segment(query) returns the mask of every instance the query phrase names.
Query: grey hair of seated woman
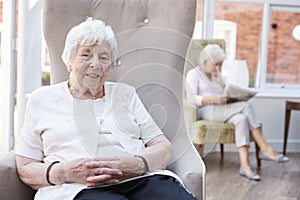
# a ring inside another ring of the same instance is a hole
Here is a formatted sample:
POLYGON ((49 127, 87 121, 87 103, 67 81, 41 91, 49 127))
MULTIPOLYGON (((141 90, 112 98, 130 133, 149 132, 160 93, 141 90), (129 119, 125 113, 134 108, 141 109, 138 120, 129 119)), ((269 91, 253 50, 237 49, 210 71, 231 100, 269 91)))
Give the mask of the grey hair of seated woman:
POLYGON ((209 60, 215 63, 219 63, 223 62, 226 56, 224 51, 219 45, 215 44, 208 44, 208 45, 204 47, 204 48, 201 52, 199 56, 199 63, 200 67, 203 67, 206 60, 209 60))
POLYGON ((104 41, 108 42, 110 46, 112 55, 112 67, 117 66, 117 58, 118 54, 117 47, 117 43, 114 32, 111 27, 106 25, 103 21, 94 19, 89 17, 85 22, 73 27, 69 32, 66 38, 64 52, 63 50, 62 59, 63 61, 68 67, 72 59, 72 57, 75 53, 78 46, 90 46, 96 44, 100 44, 104 41))

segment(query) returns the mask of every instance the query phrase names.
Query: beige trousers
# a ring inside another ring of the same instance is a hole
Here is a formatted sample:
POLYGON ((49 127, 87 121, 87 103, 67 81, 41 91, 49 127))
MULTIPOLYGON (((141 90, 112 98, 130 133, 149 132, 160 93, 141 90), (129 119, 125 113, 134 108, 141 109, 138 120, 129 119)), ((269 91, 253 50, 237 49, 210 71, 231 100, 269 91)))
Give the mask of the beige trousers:
POLYGON ((247 102, 237 102, 235 103, 226 104, 220 105, 207 105, 199 107, 198 112, 198 119, 202 119, 206 120, 226 122, 233 123, 236 129, 235 134, 236 142, 236 146, 239 147, 246 145, 249 146, 250 142, 250 130, 253 128, 257 128, 261 125, 256 121, 255 114, 251 105, 247 102))

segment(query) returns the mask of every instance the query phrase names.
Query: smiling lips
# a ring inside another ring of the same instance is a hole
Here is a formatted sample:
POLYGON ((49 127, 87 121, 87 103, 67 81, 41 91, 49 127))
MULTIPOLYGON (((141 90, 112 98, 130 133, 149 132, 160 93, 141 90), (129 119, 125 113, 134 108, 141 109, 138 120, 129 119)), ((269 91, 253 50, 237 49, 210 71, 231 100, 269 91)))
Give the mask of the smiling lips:
POLYGON ((87 74, 85 75, 91 78, 99 78, 100 76, 100 75, 93 73, 89 73, 91 74, 87 74))

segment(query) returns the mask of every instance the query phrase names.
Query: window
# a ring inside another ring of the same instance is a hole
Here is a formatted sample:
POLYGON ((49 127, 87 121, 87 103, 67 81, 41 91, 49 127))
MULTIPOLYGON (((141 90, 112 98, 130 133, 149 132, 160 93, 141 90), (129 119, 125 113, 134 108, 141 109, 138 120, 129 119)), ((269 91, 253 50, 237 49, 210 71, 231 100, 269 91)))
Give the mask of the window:
POLYGON ((42 62, 42 85, 49 85, 50 83, 50 74, 51 70, 50 65, 50 60, 49 53, 46 43, 45 39, 43 37, 42 42, 42 57, 41 55, 42 59, 41 58, 42 62))
MULTIPOLYGON (((0 22, 0 80, 3 80, 3 75, 4 77, 2 64, 1 57, 1 51, 2 47, 1 43, 2 33, 2 25, 0 22)), ((0 117, 0 154, 1 156, 2 143, 1 138, 2 140, 2 128, 3 118, 1 114, 0 117)), ((3 106, 2 97, 1 97, 4 85, 2 84, 0 84, 0 115, 3 111, 1 110, 3 110, 3 106)))
POLYGON ((300 41, 299 41, 293 37, 293 30, 300 22, 300 7, 291 6, 266 5, 264 11, 265 18, 264 18, 262 34, 262 39, 266 41, 266 45, 261 45, 261 51, 268 52, 263 54, 261 58, 262 76, 260 82, 260 87, 278 89, 300 89, 300 64, 299 60, 300 56, 300 41))
MULTIPOLYGON (((213 27, 213 32, 211 32, 209 27, 213 24, 211 23, 206 23, 204 28, 206 32, 206 35, 210 36, 213 33, 213 38, 224 39, 226 42, 226 49, 227 59, 247 60, 246 61, 249 71, 250 78, 249 79, 249 85, 253 87, 256 79, 257 67, 258 63, 260 38, 262 21, 263 13, 263 4, 259 3, 247 3, 247 1, 240 1, 242 2, 228 0, 228 1, 223 0, 218 1, 216 0, 214 4, 213 1, 206 1, 206 5, 202 6, 201 2, 198 1, 201 5, 197 7, 203 8, 204 17, 208 16, 208 20, 209 22, 212 13, 214 13, 213 27)), ((197 16, 197 18, 200 22, 202 20, 202 16, 197 16)))
POLYGON ((1 60, 1 48, 3 47, 1 47, 2 33, 2 24, 0 23, 0 70, 2 65, 1 64, 2 63, 1 60))
MULTIPOLYGON (((220 0, 210 1, 198 1, 198 8, 202 9, 203 15, 205 22, 203 25, 204 35, 208 39, 216 30, 216 22, 220 20, 230 22, 236 25, 236 46, 230 43, 228 47, 228 36, 223 35, 223 39, 225 39, 227 47, 230 51, 235 52, 235 59, 240 60, 246 60, 249 69, 250 79, 249 85, 260 88, 260 92, 264 92, 267 95, 272 94, 281 96, 298 97, 297 93, 294 89, 300 90, 300 64, 298 61, 300 57, 300 41, 293 36, 293 32, 300 34, 300 2, 296 0, 287 1, 283 0, 272 1, 268 0, 220 0)), ((197 19, 201 21, 202 16, 197 15, 197 19)))
MULTIPOLYGON (((228 21, 224 20, 214 20, 214 29, 213 38, 218 39, 224 39, 226 44, 226 50, 225 48, 227 58, 231 59, 235 59, 236 53, 236 42, 237 26, 235 22, 228 21)), ((202 37, 202 21, 197 21, 195 27, 193 38, 197 39, 201 39, 202 37)))
POLYGON ((256 75, 259 50, 260 33, 261 29, 262 17, 263 6, 262 4, 231 2, 215 2, 214 10, 215 16, 215 22, 220 20, 229 22, 224 26, 220 26, 213 32, 222 32, 226 33, 222 36, 226 42, 226 52, 228 52, 227 57, 239 60, 246 60, 249 70, 250 79, 249 80, 249 85, 254 86, 256 75), (228 27, 232 27, 230 32, 228 27))

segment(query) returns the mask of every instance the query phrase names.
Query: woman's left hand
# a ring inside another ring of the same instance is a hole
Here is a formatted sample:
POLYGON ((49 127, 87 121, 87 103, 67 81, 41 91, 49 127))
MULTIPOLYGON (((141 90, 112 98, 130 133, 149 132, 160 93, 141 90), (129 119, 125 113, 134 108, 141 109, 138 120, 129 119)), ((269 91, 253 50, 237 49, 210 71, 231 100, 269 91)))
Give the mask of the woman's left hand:
MULTIPOLYGON (((92 161, 88 163, 87 162, 87 167, 90 168, 103 168, 104 166, 113 169, 117 169, 121 171, 122 171, 122 175, 117 179, 121 181, 130 178, 142 175, 143 174, 145 169, 143 161, 139 158, 138 157, 128 156, 129 157, 113 158, 103 158, 99 159, 96 161, 92 161)), ((90 176, 87 180, 87 185, 91 187, 102 185, 104 185, 98 182, 101 181, 101 177, 97 176, 99 175, 93 175, 95 176, 90 176)))

